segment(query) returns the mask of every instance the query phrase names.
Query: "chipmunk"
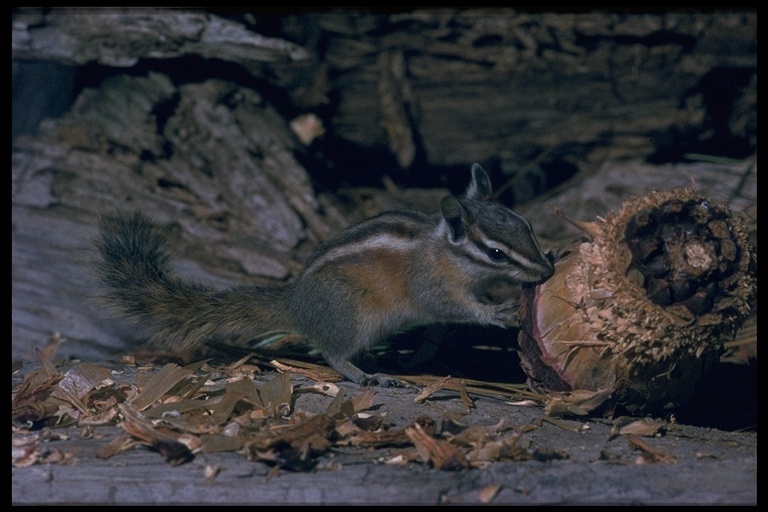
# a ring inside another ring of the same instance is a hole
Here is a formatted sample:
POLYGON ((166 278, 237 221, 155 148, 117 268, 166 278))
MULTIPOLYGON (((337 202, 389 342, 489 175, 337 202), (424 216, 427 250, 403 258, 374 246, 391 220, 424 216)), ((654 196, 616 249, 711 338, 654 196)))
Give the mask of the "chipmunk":
POLYGON ((102 283, 108 288, 104 300, 125 318, 146 322, 153 342, 170 350, 202 346, 210 341, 235 338, 246 347, 248 341, 266 332, 297 332, 320 351, 329 365, 349 380, 359 384, 396 385, 397 380, 382 374, 367 375, 350 361, 354 356, 380 340, 411 326, 440 323, 470 323, 506 327, 516 322, 517 304, 504 290, 515 284, 544 281, 554 273, 553 264, 541 250, 529 222, 501 204, 491 201, 492 187, 488 175, 479 164, 472 165, 472 180, 462 197, 447 196, 441 201, 439 214, 429 215, 414 211, 396 211, 384 213, 347 228, 318 249, 291 283, 272 287, 245 285, 222 291, 176 278, 169 271, 169 255, 164 246, 169 231, 139 213, 103 217, 97 244, 101 254, 99 269, 102 283))

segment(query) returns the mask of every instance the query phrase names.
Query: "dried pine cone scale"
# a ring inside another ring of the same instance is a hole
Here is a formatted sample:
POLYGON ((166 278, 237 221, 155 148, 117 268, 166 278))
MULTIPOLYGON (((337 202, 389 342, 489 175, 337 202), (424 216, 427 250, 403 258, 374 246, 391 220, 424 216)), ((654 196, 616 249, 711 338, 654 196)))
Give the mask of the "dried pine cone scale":
POLYGON ((717 201, 703 198, 690 188, 656 192, 626 202, 619 211, 586 226, 587 235, 556 260, 554 277, 542 284, 525 288, 521 305, 521 330, 519 338, 522 364, 532 388, 541 392, 584 390, 610 395, 606 410, 616 407, 634 413, 658 412, 683 404, 718 357, 724 340, 733 337, 750 312, 756 300, 756 256, 742 218, 717 201))

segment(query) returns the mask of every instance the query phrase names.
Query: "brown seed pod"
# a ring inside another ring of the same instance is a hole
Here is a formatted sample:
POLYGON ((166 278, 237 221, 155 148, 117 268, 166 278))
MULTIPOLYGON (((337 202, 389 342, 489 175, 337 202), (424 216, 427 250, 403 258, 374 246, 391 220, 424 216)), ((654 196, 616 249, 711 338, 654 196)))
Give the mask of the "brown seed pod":
POLYGON ((543 393, 589 390, 607 398, 587 412, 601 410, 608 415, 617 409, 632 413, 659 413, 685 404, 710 365, 718 359, 724 340, 734 337, 756 302, 756 256, 742 218, 730 212, 725 204, 702 197, 689 188, 656 192, 627 201, 618 212, 581 226, 588 233, 555 261, 555 274, 548 282, 524 288, 520 311, 520 355, 530 388, 543 393))

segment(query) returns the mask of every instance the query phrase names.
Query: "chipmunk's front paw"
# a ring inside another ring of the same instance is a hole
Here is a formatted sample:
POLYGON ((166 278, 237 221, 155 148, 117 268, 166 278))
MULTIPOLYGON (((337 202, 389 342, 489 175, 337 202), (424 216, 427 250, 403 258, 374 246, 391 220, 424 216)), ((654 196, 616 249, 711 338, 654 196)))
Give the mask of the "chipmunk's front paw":
POLYGON ((492 324, 497 326, 506 328, 506 327, 518 325, 518 303, 511 303, 507 303, 499 304, 491 306, 493 319, 492 324))

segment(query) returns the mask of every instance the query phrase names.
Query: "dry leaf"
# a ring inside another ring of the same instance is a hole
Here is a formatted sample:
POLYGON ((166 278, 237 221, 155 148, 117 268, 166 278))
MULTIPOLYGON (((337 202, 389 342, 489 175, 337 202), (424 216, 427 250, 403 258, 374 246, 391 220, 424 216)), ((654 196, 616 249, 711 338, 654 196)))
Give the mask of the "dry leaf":
POLYGON ((222 467, 218 465, 206 465, 204 469, 204 477, 207 483, 212 483, 218 475, 222 470, 222 467))
POLYGON ((201 448, 204 453, 209 453, 231 451, 235 451, 240 450, 243 446, 243 442, 241 438, 228 436, 226 435, 215 434, 201 436, 201 448))
POLYGON ((490 441, 479 444, 473 449, 467 453, 466 458, 472 463, 473 467, 482 467, 488 463, 494 461, 525 461, 532 460, 533 456, 526 448, 517 444, 520 436, 516 434, 503 439, 490 441))
POLYGON ((293 373, 304 376, 312 380, 320 382, 339 382, 344 379, 339 373, 326 366, 300 361, 283 359, 283 362, 273 360, 269 362, 270 365, 283 372, 293 373))
POLYGON ((449 442, 437 439, 423 430, 420 424, 414 423, 413 425, 404 429, 406 435, 410 438, 420 455, 423 461, 429 463, 437 469, 444 470, 455 470, 468 468, 469 464, 461 450, 456 446, 449 442))
POLYGON ((126 432, 160 453, 173 465, 177 465, 191 460, 193 456, 189 448, 176 437, 156 427, 144 418, 141 414, 122 404, 121 403, 119 410, 123 417, 120 427, 126 432))
POLYGON ((153 374, 149 379, 138 396, 132 401, 131 406, 138 411, 145 409, 164 395, 179 382, 193 373, 190 370, 184 369, 173 363, 168 363, 158 372, 153 374))
POLYGON ((495 497, 501 488, 501 485, 488 485, 481 489, 478 494, 478 498, 481 503, 490 503, 495 497))
POLYGON ((291 411, 293 388, 289 374, 283 373, 279 373, 275 378, 270 380, 259 388, 259 395, 263 406, 276 416, 288 416, 291 411))
POLYGON ((315 463, 312 457, 317 454, 325 451, 332 444, 329 440, 334 431, 334 422, 330 417, 324 414, 319 414, 300 421, 298 423, 270 431, 263 435, 256 436, 248 440, 243 447, 249 460, 262 460, 276 463, 288 469, 299 470, 307 470, 313 468, 315 463))
POLYGON ((14 435, 12 438, 12 467, 27 467, 38 463, 40 458, 40 453, 37 435, 30 435, 22 436, 14 435))
POLYGON ((450 376, 447 376, 431 383, 414 398, 414 403, 421 403, 434 393, 439 390, 444 388, 446 384, 451 378, 450 376))
POLYGON ((648 418, 643 418, 639 419, 628 417, 618 417, 613 420, 613 425, 610 440, 620 435, 629 435, 631 434, 648 437, 653 437, 663 432, 666 428, 666 423, 658 419, 648 418))
MULTIPOLYGON (((358 433, 350 439, 350 444, 354 446, 380 447, 400 447, 412 444, 410 437, 406 434, 405 429, 397 429, 399 430, 369 432, 363 431, 358 433)), ((433 435, 435 431, 434 421, 430 417, 423 416, 416 419, 414 423, 419 424, 421 429, 427 432, 428 434, 433 435)))
POLYGON ((52 417, 56 413, 60 402, 49 400, 51 394, 64 376, 56 371, 51 372, 49 368, 44 367, 27 375, 15 394, 12 395, 12 420, 18 422, 25 422, 30 421, 35 422, 52 417))
POLYGON ((353 405, 353 409, 356 414, 360 412, 368 409, 372 407, 375 394, 372 389, 366 389, 366 390, 352 398, 351 401, 353 405))
POLYGON ((307 386, 295 389, 295 392, 300 393, 317 393, 332 397, 335 397, 338 393, 343 391, 337 384, 328 382, 315 382, 313 385, 307 386))
POLYGON ((575 390, 565 393, 552 392, 547 394, 547 398, 545 411, 548 416, 586 416, 598 409, 612 396, 612 389, 603 389, 598 391, 579 390, 575 390))
POLYGON ((108 385, 113 383, 111 379, 111 372, 104 367, 91 363, 79 363, 66 372, 63 379, 59 383, 52 395, 63 399, 68 396, 72 396, 81 399, 92 390, 100 386, 108 385))
POLYGON ((676 457, 670 452, 654 447, 648 442, 637 435, 633 434, 629 434, 625 436, 628 441, 630 449, 642 451, 642 455, 637 461, 638 464, 653 462, 659 462, 669 464, 676 463, 676 457))
POLYGON ((125 451, 132 449, 138 443, 127 432, 119 435, 114 438, 108 443, 97 450, 96 454, 97 458, 106 459, 125 451))

